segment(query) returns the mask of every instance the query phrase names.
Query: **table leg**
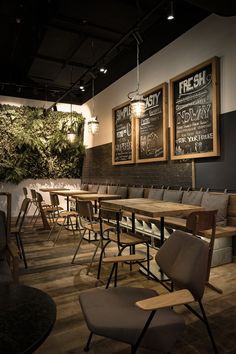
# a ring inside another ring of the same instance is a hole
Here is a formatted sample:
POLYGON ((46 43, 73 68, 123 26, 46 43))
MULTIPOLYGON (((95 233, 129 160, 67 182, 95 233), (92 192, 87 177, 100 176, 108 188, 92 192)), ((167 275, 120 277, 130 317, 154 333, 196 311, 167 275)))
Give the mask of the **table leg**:
POLYGON ((132 212, 132 232, 135 233, 135 214, 136 213, 132 212))
POLYGON ((164 216, 160 217, 160 245, 162 246, 164 243, 164 217, 162 217, 164 216))

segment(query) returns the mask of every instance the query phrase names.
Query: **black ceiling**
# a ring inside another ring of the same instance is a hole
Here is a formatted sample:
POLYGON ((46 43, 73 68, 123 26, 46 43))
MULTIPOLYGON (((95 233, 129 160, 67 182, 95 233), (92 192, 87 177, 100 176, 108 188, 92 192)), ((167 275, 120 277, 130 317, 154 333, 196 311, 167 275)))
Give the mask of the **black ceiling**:
POLYGON ((142 40, 140 47, 140 63, 151 56, 200 21, 212 13, 224 16, 236 15, 236 0, 174 0, 175 20, 168 22, 166 17, 170 4, 170 0, 28 0, 0 0, 0 44, 1 48, 0 63, 0 95, 4 95, 52 101, 71 102, 78 104, 84 103, 91 97, 92 91, 91 83, 94 78, 95 90, 95 95, 136 66, 136 40, 133 34, 138 32, 142 40), (99 73, 99 67, 103 65, 107 66, 108 71, 106 75, 99 73), (85 92, 81 91, 79 87, 82 82, 85 86, 85 92))

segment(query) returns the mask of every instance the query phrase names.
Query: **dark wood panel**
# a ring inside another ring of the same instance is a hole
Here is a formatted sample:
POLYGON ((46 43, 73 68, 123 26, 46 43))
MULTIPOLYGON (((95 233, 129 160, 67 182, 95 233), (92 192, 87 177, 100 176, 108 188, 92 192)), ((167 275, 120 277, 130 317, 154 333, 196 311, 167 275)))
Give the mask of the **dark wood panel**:
POLYGON ((173 187, 191 187, 192 183, 192 163, 189 161, 166 161, 141 164, 121 165, 116 166, 112 165, 112 144, 110 143, 104 145, 91 148, 86 150, 86 155, 83 167, 82 178, 83 182, 111 184, 136 185, 152 186, 150 185, 160 186, 164 185, 173 187))

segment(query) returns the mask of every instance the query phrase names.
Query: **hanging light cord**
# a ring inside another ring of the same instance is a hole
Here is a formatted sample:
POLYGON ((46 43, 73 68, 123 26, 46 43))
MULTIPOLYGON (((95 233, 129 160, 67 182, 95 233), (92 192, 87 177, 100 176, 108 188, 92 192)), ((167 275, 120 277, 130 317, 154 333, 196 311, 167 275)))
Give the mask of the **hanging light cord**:
POLYGON ((92 118, 94 115, 94 110, 95 106, 94 101, 94 79, 92 79, 92 118))
POLYGON ((139 44, 137 40, 137 91, 139 94, 139 83, 140 79, 139 64, 139 44))
POLYGON ((136 60, 137 64, 136 66, 137 66, 136 74, 137 76, 137 89, 128 93, 128 98, 131 99, 132 99, 133 95, 134 97, 137 92, 139 95, 139 85, 140 79, 139 62, 139 52, 140 54, 139 47, 139 42, 136 37, 135 40, 136 38, 137 54, 136 60))
MULTIPOLYGON (((72 100, 71 102, 71 114, 70 118, 71 118, 71 126, 72 128, 72 123, 73 119, 72 118, 73 118, 72 107, 72 100)), ((73 82, 72 77, 73 73, 72 75, 73 68, 71 65, 71 87, 72 85, 72 80, 73 82)))

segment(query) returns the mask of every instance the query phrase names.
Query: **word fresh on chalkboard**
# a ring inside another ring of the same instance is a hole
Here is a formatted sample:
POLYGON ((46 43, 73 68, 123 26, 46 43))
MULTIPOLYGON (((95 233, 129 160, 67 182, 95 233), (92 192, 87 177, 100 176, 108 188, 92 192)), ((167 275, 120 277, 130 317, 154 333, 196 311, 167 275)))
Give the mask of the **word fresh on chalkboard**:
POLYGON ((180 159, 206 157, 219 155, 218 121, 219 109, 219 80, 218 76, 219 64, 218 58, 213 58, 187 71, 171 80, 171 155, 172 159, 180 159))
POLYGON ((113 109, 113 141, 112 148, 113 146, 112 157, 112 161, 113 165, 119 164, 134 163, 134 131, 133 133, 134 127, 133 120, 130 116, 130 107, 129 103, 124 105, 113 109))
POLYGON ((165 83, 155 88, 144 94, 145 104, 145 112, 144 116, 140 119, 136 119, 136 162, 140 163, 145 162, 163 161, 167 159, 166 134, 167 130, 166 126, 167 112, 167 84, 165 83))

